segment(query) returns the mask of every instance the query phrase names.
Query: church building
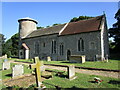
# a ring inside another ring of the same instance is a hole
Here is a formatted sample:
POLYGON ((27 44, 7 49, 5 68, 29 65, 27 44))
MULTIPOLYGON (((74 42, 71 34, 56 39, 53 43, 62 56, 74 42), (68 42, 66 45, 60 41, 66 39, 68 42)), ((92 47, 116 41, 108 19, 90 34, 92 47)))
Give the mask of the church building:
POLYGON ((106 19, 105 15, 100 15, 102 16, 99 16, 85 20, 81 20, 76 22, 70 22, 63 24, 58 25, 46 28, 41 29, 37 29, 36 26, 38 22, 36 20, 29 18, 23 18, 18 20, 19 24, 19 31, 20 37, 19 46, 19 58, 30 59, 28 58, 33 58, 36 56, 37 56, 42 60, 46 60, 48 56, 52 58, 50 59, 54 61, 63 60, 69 60, 69 56, 74 55, 85 55, 87 61, 88 60, 94 61, 96 60, 96 56, 100 56, 101 60, 103 60, 107 58, 109 54, 108 35, 106 19))

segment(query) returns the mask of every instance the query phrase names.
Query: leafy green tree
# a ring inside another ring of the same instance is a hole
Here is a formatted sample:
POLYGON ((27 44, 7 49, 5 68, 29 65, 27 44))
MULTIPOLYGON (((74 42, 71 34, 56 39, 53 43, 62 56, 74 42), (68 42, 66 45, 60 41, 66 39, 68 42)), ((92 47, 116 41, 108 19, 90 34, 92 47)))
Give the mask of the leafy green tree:
POLYGON ((10 56, 17 57, 18 55, 18 46, 19 38, 19 34, 17 34, 19 33, 15 34, 3 44, 2 52, 3 50, 2 54, 4 55, 7 54, 9 58, 10 56))
POLYGON ((43 29, 45 27, 37 27, 37 29, 43 29))
POLYGON ((51 26, 54 26, 59 25, 61 24, 56 23, 51 26))
POLYGON ((109 31, 109 37, 110 37, 114 38, 114 42, 112 42, 112 46, 113 44, 115 46, 114 50, 115 52, 119 52, 120 50, 120 8, 115 15, 115 17, 114 17, 117 21, 114 25, 113 23, 113 28, 110 28, 109 31))
POLYGON ((75 22, 81 20, 85 20, 90 18, 94 18, 93 17, 87 16, 80 16, 78 18, 76 17, 75 17, 69 21, 71 22, 75 22))

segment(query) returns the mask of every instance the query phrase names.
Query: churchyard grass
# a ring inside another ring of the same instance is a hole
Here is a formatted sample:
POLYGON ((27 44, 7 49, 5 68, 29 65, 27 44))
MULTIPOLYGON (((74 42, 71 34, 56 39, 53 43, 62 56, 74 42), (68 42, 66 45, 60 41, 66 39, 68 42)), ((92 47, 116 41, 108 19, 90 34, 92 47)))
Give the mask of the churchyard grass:
MULTIPOLYGON (((2 72, 2 77, 3 81, 5 79, 10 79, 12 76, 12 67, 17 64, 13 63, 11 63, 11 68, 7 70, 1 71, 0 72, 1 74, 2 72)), ((26 74, 31 73, 33 69, 28 69, 28 66, 24 65, 24 74, 26 74)))
POLYGON ((33 63, 32 59, 26 59, 28 60, 24 59, 20 59, 12 58, 11 59, 9 58, 8 60, 12 60, 20 62, 24 62, 33 63))
MULTIPOLYGON (((114 78, 99 76, 95 75, 91 75, 76 73, 77 78, 76 79, 71 81, 67 79, 63 76, 64 77, 56 76, 55 72, 62 72, 64 71, 49 69, 50 70, 56 71, 51 73, 53 73, 53 78, 43 81, 43 84, 48 88, 55 88, 54 86, 48 85, 50 84, 58 86, 62 88, 119 88, 120 90, 120 81, 118 79, 114 78), (98 83, 94 83, 94 77, 98 77, 102 80, 105 80, 99 84, 98 83)), ((114 66, 116 65, 117 66, 119 61, 117 60, 109 60, 109 62, 108 63, 102 62, 86 62, 83 64, 74 63, 70 63, 66 61, 48 61, 50 62, 44 61, 44 63, 49 64, 56 64, 67 65, 74 64, 76 66, 89 67, 93 67, 95 66, 97 68, 102 68, 102 66, 103 64, 104 68, 107 68, 106 64, 107 65, 109 66, 107 67, 111 67, 107 69, 117 69, 119 68, 114 66)), ((2 71, 2 79, 5 80, 3 79, 7 79, 11 78, 10 74, 12 74, 12 68, 8 70, 0 71, 1 73, 2 71)), ((27 68, 29 66, 24 65, 24 71, 25 73, 29 73, 30 74, 32 70, 27 68)), ((11 63, 11 67, 15 65, 15 63, 11 63)), ((65 75, 67 75, 67 72, 64 72, 66 73, 62 73, 65 75)), ((3 85, 2 87, 6 88, 4 87, 7 87, 3 85)), ((36 86, 35 84, 32 86, 36 86)))
POLYGON ((94 62, 90 61, 86 61, 85 63, 82 64, 80 63, 71 63, 68 61, 48 61, 50 62, 44 61, 45 64, 52 64, 65 65, 73 65, 83 67, 87 67, 96 68, 109 69, 115 70, 119 70, 119 67, 118 67, 120 63, 120 60, 109 60, 108 62, 100 61, 94 61, 96 62, 92 61, 94 62))
MULTIPOLYGON (((56 74, 54 72, 58 71, 61 72, 63 71, 52 69, 48 69, 53 71, 53 78, 43 81, 43 84, 48 88, 55 88, 55 86, 58 86, 62 88, 109 88, 109 90, 113 90, 114 87, 116 89, 114 90, 119 89, 120 89, 120 85, 119 87, 120 81, 118 79, 107 77, 99 76, 95 75, 91 75, 76 73, 77 78, 73 80, 71 80, 71 81, 64 77, 65 75, 66 77, 67 73, 66 71, 63 76, 56 76, 56 74), (104 80, 99 84, 94 82, 94 77, 97 77, 101 79, 102 80, 104 80)), ((33 85, 33 87, 35 86, 37 85, 33 85)))

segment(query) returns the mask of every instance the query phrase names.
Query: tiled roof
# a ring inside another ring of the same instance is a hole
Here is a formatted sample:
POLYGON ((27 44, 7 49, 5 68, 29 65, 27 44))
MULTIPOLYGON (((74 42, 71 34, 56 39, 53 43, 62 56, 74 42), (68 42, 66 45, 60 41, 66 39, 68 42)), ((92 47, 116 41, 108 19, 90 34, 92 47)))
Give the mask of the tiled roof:
POLYGON ((68 23, 68 24, 67 26, 65 22, 65 24, 61 24, 56 26, 53 26, 48 28, 40 29, 36 30, 29 34, 26 38, 37 37, 38 36, 49 35, 54 34, 65 35, 74 34, 86 32, 96 31, 100 30, 99 27, 100 29, 101 22, 104 15, 100 16, 98 16, 87 20, 83 20, 75 22, 72 22, 68 23), (65 29, 62 28, 65 27, 65 29), (62 32, 59 31, 63 30, 62 31, 62 32))
POLYGON ((62 35, 75 34, 85 32, 98 31, 100 26, 103 15, 101 16, 100 16, 86 20, 76 21, 78 22, 73 22, 69 23, 67 27, 63 30, 63 33, 62 31, 60 35, 62 35))
POLYGON ((55 26, 42 29, 39 29, 34 31, 25 38, 28 38, 40 36, 46 35, 55 34, 59 33, 61 29, 66 25, 64 24, 59 24, 61 25, 57 25, 55 26))

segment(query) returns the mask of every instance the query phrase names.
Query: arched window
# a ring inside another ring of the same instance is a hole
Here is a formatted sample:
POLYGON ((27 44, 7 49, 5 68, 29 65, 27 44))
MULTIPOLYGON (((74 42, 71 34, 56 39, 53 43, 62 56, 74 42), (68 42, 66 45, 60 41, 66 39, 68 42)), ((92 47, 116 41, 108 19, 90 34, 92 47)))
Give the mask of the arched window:
POLYGON ((55 55, 56 51, 56 41, 53 40, 52 43, 52 55, 54 53, 55 55))
POLYGON ((84 42, 82 38, 81 37, 78 41, 78 51, 84 51, 84 42))
POLYGON ((64 45, 62 44, 60 44, 60 55, 63 55, 64 53, 64 45))
POLYGON ((35 54, 38 55, 39 53, 39 42, 35 42, 35 54))

